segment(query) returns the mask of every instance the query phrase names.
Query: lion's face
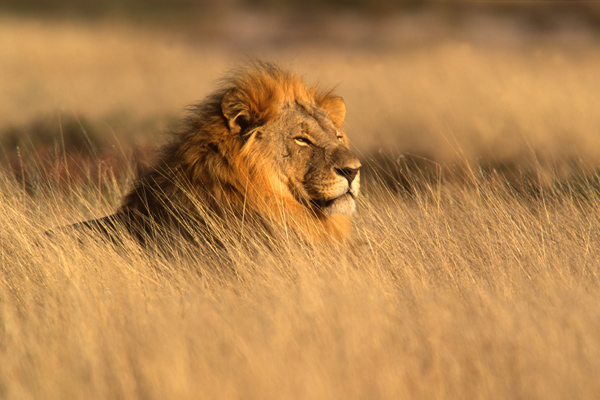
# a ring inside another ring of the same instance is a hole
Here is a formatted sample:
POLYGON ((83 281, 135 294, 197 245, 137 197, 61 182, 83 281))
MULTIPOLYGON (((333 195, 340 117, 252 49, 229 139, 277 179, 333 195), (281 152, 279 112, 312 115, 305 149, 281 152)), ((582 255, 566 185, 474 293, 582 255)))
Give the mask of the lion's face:
POLYGON ((327 231, 341 237, 345 235, 356 206, 354 201, 358 195, 360 182, 359 170, 361 165, 358 159, 349 149, 347 139, 341 129, 346 113, 344 101, 331 93, 306 86, 298 76, 283 71, 272 65, 259 63, 256 68, 234 80, 232 87, 222 96, 221 109, 227 125, 227 143, 236 143, 221 153, 230 154, 240 153, 244 178, 241 182, 244 198, 261 213, 265 212, 275 219, 280 219, 284 208, 306 228, 311 224, 305 217, 318 217, 327 231))
MULTIPOLYGON (((312 104, 304 105, 286 105, 277 117, 264 126, 257 129, 254 144, 264 156, 268 154, 274 168, 278 174, 278 178, 298 202, 320 215, 327 216, 338 214, 349 216, 356 210, 355 200, 359 193, 361 164, 355 155, 349 150, 347 138, 325 110, 312 104)), ((342 108, 344 103, 340 100, 342 108)))

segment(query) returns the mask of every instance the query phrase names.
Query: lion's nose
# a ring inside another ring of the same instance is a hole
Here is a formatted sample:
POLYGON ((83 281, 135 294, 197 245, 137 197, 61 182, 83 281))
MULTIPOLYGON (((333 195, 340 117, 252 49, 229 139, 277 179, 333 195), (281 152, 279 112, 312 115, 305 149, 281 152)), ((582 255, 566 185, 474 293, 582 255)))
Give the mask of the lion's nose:
POLYGON ((335 168, 335 172, 339 175, 343 176, 347 179, 349 184, 351 184, 357 175, 359 171, 360 167, 356 168, 344 167, 346 168, 335 168))

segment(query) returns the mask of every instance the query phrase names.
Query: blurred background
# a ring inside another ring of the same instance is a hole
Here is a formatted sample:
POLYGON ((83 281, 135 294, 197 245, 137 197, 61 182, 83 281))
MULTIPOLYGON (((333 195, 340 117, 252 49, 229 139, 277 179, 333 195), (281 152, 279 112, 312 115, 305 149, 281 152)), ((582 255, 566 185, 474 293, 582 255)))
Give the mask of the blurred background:
POLYGON ((372 170, 379 169, 379 176, 390 176, 389 185, 397 185, 405 168, 412 166, 451 178, 458 165, 467 165, 491 176, 499 174, 513 181, 545 172, 558 180, 597 173, 600 168, 600 3, 540 1, 483 2, 360 0, 195 0, 0 0, 0 162, 25 180, 26 171, 53 171, 61 179, 92 181, 106 170, 117 176, 130 173, 132 162, 138 172, 146 168, 157 148, 186 113, 186 106, 205 98, 228 69, 251 57, 274 61, 305 76, 308 82, 334 87, 347 103, 346 130, 356 151, 372 170))

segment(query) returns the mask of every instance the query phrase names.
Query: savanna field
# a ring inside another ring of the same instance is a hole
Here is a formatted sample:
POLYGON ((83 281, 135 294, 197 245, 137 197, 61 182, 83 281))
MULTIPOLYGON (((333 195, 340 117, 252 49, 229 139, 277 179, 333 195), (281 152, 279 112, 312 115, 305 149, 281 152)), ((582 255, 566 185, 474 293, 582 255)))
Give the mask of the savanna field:
POLYGON ((227 18, 217 13, 198 25, 114 19, 38 18, 16 14, 0 15, 0 399, 592 399, 600 396, 600 43, 597 28, 560 20, 550 29, 531 29, 514 15, 470 13, 458 22, 441 14, 414 11, 369 23, 353 14, 342 14, 317 35, 305 23, 244 11, 227 18), (334 86, 347 105, 346 131, 363 164, 361 193, 351 242, 325 245, 282 237, 272 249, 221 230, 227 253, 182 246, 169 256, 144 249, 131 240, 118 247, 87 235, 45 236, 47 229, 112 213, 136 175, 150 164, 154 150, 169 138, 165 133, 186 115, 185 107, 209 95, 225 71, 250 56, 272 60, 326 86, 334 86))

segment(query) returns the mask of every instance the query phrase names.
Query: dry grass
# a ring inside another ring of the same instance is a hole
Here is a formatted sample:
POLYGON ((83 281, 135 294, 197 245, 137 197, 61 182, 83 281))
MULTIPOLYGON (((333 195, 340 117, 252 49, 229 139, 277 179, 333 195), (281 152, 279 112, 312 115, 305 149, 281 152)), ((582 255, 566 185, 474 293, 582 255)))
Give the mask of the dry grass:
MULTIPOLYGON (((600 163, 600 110, 597 106, 599 47, 594 41, 567 48, 542 42, 494 47, 453 39, 414 49, 399 45, 354 50, 340 46, 295 44, 285 48, 248 48, 325 82, 342 82, 339 90, 348 103, 348 132, 368 163, 370 148, 417 153, 451 168, 453 163, 469 165, 461 181, 447 181, 442 167, 425 181, 419 170, 408 171, 392 157, 387 169, 365 183, 352 244, 328 247, 290 242, 273 251, 245 246, 229 235, 228 259, 209 251, 189 249, 167 258, 145 251, 132 242, 119 249, 90 238, 57 237, 52 241, 42 234, 47 228, 110 213, 133 176, 128 171, 119 176, 92 173, 91 184, 23 181, 3 172, 0 187, 0 399, 128 398, 213 399, 497 398, 584 399, 600 397, 600 183, 595 171, 600 163), (537 178, 515 190, 492 170, 503 166, 527 171, 537 178), (377 182, 399 179, 413 191, 398 193, 377 182)), ((238 56, 203 42, 187 44, 156 32, 139 32, 123 26, 78 26, 5 19, 1 20, 0 117, 4 124, 26 125, 31 119, 61 109, 68 115, 83 115, 104 125, 117 137, 127 134, 115 114, 137 121, 167 117, 206 94, 226 66, 238 56)))
MULTIPOLYGON (((600 113, 596 93, 600 93, 597 67, 600 63, 600 46, 592 34, 548 41, 543 37, 526 36, 521 41, 517 33, 499 26, 495 32, 476 32, 470 36, 457 34, 435 41, 426 35, 427 28, 435 29, 425 20, 418 31, 419 20, 404 24, 398 21, 399 32, 382 29, 381 39, 362 43, 359 39, 334 42, 294 41, 282 44, 256 38, 256 42, 207 37, 191 32, 153 31, 110 22, 92 24, 56 23, 4 18, 0 21, 3 58, 0 68, 1 90, 0 95, 0 133, 9 125, 24 126, 41 115, 51 115, 50 123, 58 124, 57 110, 66 118, 82 116, 124 141, 126 137, 152 136, 165 127, 172 116, 180 119, 186 106, 204 98, 227 69, 248 56, 270 59, 307 75, 308 80, 339 86, 337 91, 346 99, 348 111, 347 131, 356 148, 366 155, 375 150, 417 154, 448 165, 463 159, 529 167, 533 155, 546 167, 582 158, 589 165, 600 166, 600 113), (408 36, 412 42, 393 38, 408 36)), ((362 24, 350 22, 341 35, 362 37, 362 24)), ((268 37, 270 21, 257 21, 268 37)))
POLYGON ((41 233, 50 226, 107 212, 107 206, 92 195, 55 194, 55 198, 30 198, 10 178, 3 178, 0 202, 2 212, 0 302, 0 394, 2 398, 220 398, 224 399, 339 398, 596 398, 600 392, 600 279, 600 202, 597 181, 551 191, 538 198, 519 194, 502 185, 474 179, 468 187, 440 186, 405 199, 373 187, 362 201, 353 244, 323 248, 290 242, 273 252, 236 245, 237 237, 230 237, 229 262, 210 252, 201 251, 165 257, 145 252, 132 242, 119 249, 89 238, 56 237, 52 242, 41 233))

